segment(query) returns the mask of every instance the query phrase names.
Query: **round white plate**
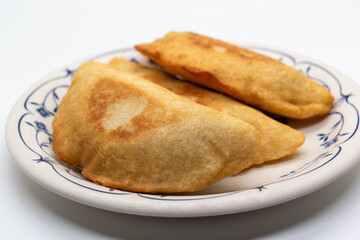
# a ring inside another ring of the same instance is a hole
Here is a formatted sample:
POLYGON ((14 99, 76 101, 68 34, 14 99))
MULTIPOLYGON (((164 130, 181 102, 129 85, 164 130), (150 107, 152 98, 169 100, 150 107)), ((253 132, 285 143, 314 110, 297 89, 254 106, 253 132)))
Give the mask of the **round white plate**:
POLYGON ((8 118, 6 129, 6 138, 9 149, 19 167, 32 179, 46 188, 56 193, 72 200, 96 207, 118 212, 141 215, 175 217, 188 217, 217 215, 235 213, 257 209, 277 204, 297 198, 316 190, 324 186, 339 177, 354 166, 360 158, 359 116, 360 102, 360 88, 344 75, 338 71, 316 61, 296 54, 256 46, 249 48, 277 59, 297 69, 329 89, 335 98, 335 104, 330 114, 326 117, 308 120, 288 121, 288 124, 301 131, 306 135, 306 140, 303 146, 294 154, 290 156, 259 167, 254 167, 234 176, 225 179, 203 191, 190 194, 168 195, 155 195, 120 191, 97 185, 89 181, 76 171, 59 161, 54 154, 51 147, 52 137, 52 121, 59 103, 69 87, 74 72, 83 62, 91 60, 106 63, 114 57, 121 57, 150 66, 155 66, 149 59, 141 55, 132 48, 116 50, 76 62, 50 74, 37 83, 22 95, 13 108, 8 118))

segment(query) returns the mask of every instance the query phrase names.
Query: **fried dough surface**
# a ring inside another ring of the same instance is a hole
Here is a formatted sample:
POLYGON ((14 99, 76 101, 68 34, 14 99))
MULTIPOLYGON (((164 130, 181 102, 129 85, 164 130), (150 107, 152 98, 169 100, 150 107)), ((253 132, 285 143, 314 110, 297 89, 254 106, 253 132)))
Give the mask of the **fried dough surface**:
POLYGON ((234 45, 193 33, 186 32, 180 33, 172 32, 150 44, 143 44, 135 46, 137 50, 147 56, 170 72, 174 74, 199 84, 226 94, 258 108, 287 117, 298 119, 303 119, 319 115, 325 115, 331 110, 334 99, 327 89, 304 75, 295 69, 288 66, 277 60, 234 45))
POLYGON ((93 181, 108 187, 137 192, 162 193, 188 192, 201 190, 226 177, 232 175, 253 164, 258 154, 261 136, 252 125, 227 115, 195 103, 177 95, 160 86, 142 78, 120 72, 115 68, 105 64, 90 62, 85 64, 76 71, 71 85, 67 93, 62 100, 53 121, 53 149, 59 159, 74 167, 81 166, 83 175, 93 181))
POLYGON ((304 134, 267 116, 259 111, 250 107, 222 94, 203 88, 195 84, 185 81, 179 80, 160 70, 146 67, 136 63, 127 61, 125 59, 115 58, 109 64, 123 72, 137 75, 158 84, 179 95, 187 98, 202 105, 206 106, 230 115, 236 118, 244 121, 254 126, 259 131, 262 136, 258 158, 255 162, 258 164, 286 156, 296 151, 303 143, 305 139, 304 134))

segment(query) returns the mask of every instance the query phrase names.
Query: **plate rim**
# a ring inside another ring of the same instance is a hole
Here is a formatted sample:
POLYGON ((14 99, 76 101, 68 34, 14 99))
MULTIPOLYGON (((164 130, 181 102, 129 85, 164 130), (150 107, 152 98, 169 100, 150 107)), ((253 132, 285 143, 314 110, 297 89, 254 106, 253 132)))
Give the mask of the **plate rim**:
MULTIPOLYGON (((184 201, 167 201, 167 205, 162 201, 157 201, 158 204, 147 203, 144 209, 138 210, 143 205, 131 199, 120 200, 129 209, 123 206, 113 207, 113 200, 104 203, 96 196, 97 199, 90 199, 78 194, 75 194, 64 188, 42 181, 39 177, 24 166, 19 159, 23 158, 19 151, 16 151, 16 138, 12 136, 14 127, 14 119, 18 113, 17 108, 22 104, 29 94, 41 85, 48 81, 50 76, 56 75, 57 73, 66 69, 73 65, 78 65, 86 61, 92 60, 104 55, 108 55, 119 51, 134 48, 121 48, 116 50, 112 50, 75 61, 46 75, 31 86, 19 97, 9 113, 6 123, 6 128, 5 132, 7 145, 10 152, 18 167, 30 178, 40 185, 51 191, 64 197, 87 205, 112 211, 138 215, 172 217, 192 217, 221 215, 249 211, 271 206, 297 198, 304 196, 325 186, 336 180, 356 165, 360 159, 357 157, 360 153, 360 149, 355 148, 357 152, 351 155, 346 155, 349 162, 341 171, 337 171, 335 176, 327 171, 324 172, 325 168, 320 168, 315 172, 323 174, 321 180, 317 179, 317 185, 309 187, 300 185, 302 191, 296 191, 289 189, 286 191, 292 191, 292 197, 287 199, 280 198, 277 196, 265 199, 269 192, 264 192, 255 196, 250 196, 256 198, 260 204, 248 204, 246 207, 239 199, 230 203, 236 204, 231 207, 223 207, 220 209, 211 209, 206 212, 191 205, 197 199, 192 199, 184 204, 184 201), (184 206, 190 207, 192 211, 184 210, 184 206)), ((352 91, 360 93, 360 88, 354 81, 344 74, 336 69, 314 59, 293 52, 256 44, 252 44, 252 47, 262 48, 268 50, 275 50, 284 53, 290 54, 314 62, 335 74, 348 84, 352 85, 357 91, 352 91)), ((217 198, 215 202, 209 196, 211 195, 206 195, 210 205, 213 203, 217 205, 233 200, 233 197, 227 198, 217 198)), ((300 180, 296 178, 292 179, 288 179, 286 183, 292 182, 296 184, 300 180)), ((269 184, 283 187, 284 182, 277 182, 269 184)), ((225 195, 231 196, 244 191, 235 191, 225 195)), ((359 133, 357 132, 353 137, 359 140, 359 133)), ((351 141, 345 145, 356 145, 351 141)), ((260 189, 248 189, 255 191, 263 191, 260 189)), ((272 192, 277 189, 272 188, 272 192)), ((142 194, 145 196, 152 194, 142 194)), ((351 149, 351 146, 346 147, 351 149)), ((220 194, 213 194, 218 196, 220 194)), ((138 195, 137 193, 132 193, 138 195)))

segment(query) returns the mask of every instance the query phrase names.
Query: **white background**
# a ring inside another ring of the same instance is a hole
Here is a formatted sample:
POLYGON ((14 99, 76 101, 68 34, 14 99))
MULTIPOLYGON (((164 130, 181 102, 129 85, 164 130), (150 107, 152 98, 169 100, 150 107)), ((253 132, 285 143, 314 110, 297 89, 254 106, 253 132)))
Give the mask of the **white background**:
POLYGON ((266 45, 296 52, 323 62, 338 69, 360 84, 360 1, 353 0, 329 1, 287 1, 283 0, 269 1, 207 1, 203 0, 153 1, 77 0, 41 1, 0 0, 0 104, 2 113, 0 119, 1 130, 0 147, 0 239, 187 239, 360 239, 360 164, 343 177, 318 191, 296 200, 269 208, 245 213, 216 217, 175 219, 134 216, 110 212, 86 206, 63 198, 40 187, 22 173, 16 166, 6 147, 4 133, 7 115, 18 97, 27 89, 48 73, 76 60, 102 52, 151 41, 172 30, 197 32, 224 40, 266 45))

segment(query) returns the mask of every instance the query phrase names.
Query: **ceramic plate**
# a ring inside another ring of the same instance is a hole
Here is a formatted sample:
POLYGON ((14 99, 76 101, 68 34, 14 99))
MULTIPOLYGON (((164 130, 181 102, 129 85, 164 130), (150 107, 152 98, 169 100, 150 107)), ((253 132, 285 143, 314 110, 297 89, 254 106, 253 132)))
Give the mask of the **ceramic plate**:
POLYGON ((354 166, 359 159, 359 122, 360 88, 343 74, 336 70, 309 58, 297 54, 255 46, 249 48, 279 60, 297 69, 330 90, 335 99, 335 104, 330 114, 326 117, 309 120, 295 121, 288 121, 289 125, 303 132, 306 137, 305 143, 295 154, 272 163, 249 169, 241 173, 223 180, 203 191, 190 194, 176 195, 155 195, 129 192, 117 190, 97 185, 89 181, 76 171, 58 160, 52 150, 52 120, 59 104, 69 87, 74 72, 83 62, 91 60, 105 63, 114 57, 122 57, 149 66, 156 67, 149 59, 139 54, 132 48, 116 50, 83 60, 69 65, 50 74, 37 83, 22 95, 13 108, 8 118, 6 129, 6 137, 9 149, 18 166, 32 179, 46 188, 60 195, 78 202, 100 208, 118 212, 141 215, 175 217, 185 217, 217 215, 235 213, 257 209, 285 202, 303 196, 324 186, 339 177, 354 166))

